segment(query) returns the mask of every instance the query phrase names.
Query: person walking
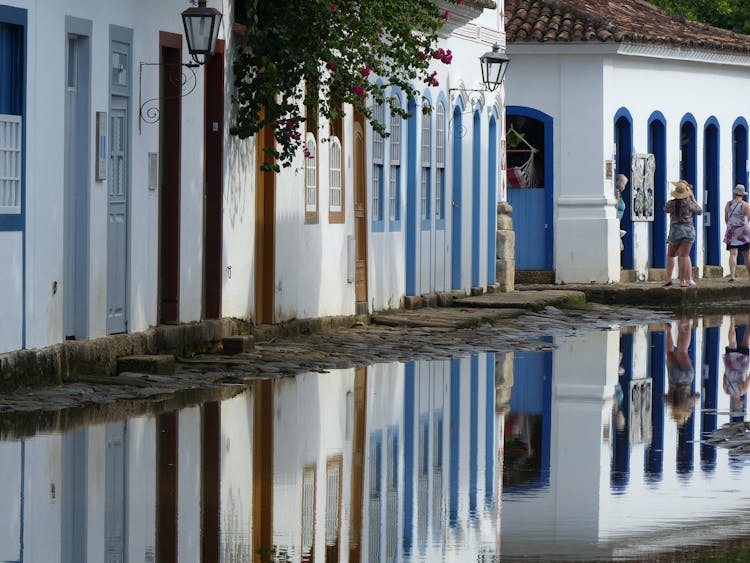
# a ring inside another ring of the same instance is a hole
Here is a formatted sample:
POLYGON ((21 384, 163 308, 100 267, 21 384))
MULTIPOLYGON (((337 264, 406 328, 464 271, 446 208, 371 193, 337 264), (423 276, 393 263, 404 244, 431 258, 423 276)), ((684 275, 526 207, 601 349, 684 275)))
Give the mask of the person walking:
POLYGON ((741 252, 750 278, 750 205, 743 199, 747 192, 744 185, 738 183, 733 189, 733 198, 725 204, 724 214, 726 229, 723 239, 729 252, 729 265, 730 273, 729 282, 735 282, 738 253, 741 252))
POLYGON ((687 181, 682 179, 671 183, 674 187, 670 194, 671 198, 664 207, 664 211, 670 215, 670 225, 668 239, 666 274, 665 287, 673 285, 672 276, 676 256, 678 267, 678 275, 681 287, 696 286, 692 278, 692 267, 690 255, 690 251, 695 241, 696 233, 693 223, 693 215, 702 215, 702 210, 696 201, 691 186, 687 181))
MULTIPOLYGON (((628 182, 627 177, 623 174, 617 174, 615 181, 615 195, 618 223, 620 225, 625 212, 626 206, 623 196, 624 191, 628 182)), ((627 232, 620 227, 619 233, 621 239, 624 237, 627 232)), ((624 245, 622 240, 620 242, 620 250, 624 251, 624 245)))

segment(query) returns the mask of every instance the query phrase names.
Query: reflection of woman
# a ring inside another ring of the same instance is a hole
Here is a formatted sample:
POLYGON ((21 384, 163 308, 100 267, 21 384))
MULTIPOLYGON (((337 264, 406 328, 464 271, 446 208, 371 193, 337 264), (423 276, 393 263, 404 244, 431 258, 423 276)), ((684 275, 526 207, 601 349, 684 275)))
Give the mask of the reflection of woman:
POLYGON ((729 327, 728 342, 723 359, 725 369, 723 383, 724 391, 731 396, 732 402, 731 407, 733 411, 742 410, 742 397, 747 394, 750 381, 748 374, 750 363, 750 351, 748 347, 750 343, 750 318, 745 329, 741 343, 738 347, 735 321, 735 317, 731 315, 729 327))
POLYGON ((688 350, 691 341, 692 329, 692 319, 681 319, 678 324, 678 333, 676 351, 673 339, 671 325, 666 332, 666 358, 668 377, 668 387, 667 394, 663 397, 666 404, 670 405, 672 418, 681 426, 688 420, 693 413, 695 403, 699 395, 691 391, 694 374, 692 363, 688 350))

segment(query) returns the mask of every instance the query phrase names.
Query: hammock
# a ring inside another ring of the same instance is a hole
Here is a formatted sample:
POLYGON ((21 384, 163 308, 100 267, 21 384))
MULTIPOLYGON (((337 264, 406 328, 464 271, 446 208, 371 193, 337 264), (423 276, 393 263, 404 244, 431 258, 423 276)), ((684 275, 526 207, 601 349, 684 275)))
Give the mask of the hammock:
POLYGON ((507 153, 529 153, 529 158, 522 165, 518 166, 510 167, 506 170, 507 180, 507 186, 510 188, 529 188, 535 185, 534 168, 534 154, 539 151, 514 130, 512 124, 507 132, 515 134, 527 148, 517 149, 507 149, 507 153))

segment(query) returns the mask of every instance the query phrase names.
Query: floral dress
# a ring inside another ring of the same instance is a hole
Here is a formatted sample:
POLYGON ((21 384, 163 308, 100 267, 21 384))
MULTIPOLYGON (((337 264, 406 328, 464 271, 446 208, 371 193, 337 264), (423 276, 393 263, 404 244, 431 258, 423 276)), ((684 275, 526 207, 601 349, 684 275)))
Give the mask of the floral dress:
POLYGON ((726 204, 728 218, 727 221, 727 228, 725 233, 724 240, 728 248, 741 246, 750 243, 750 237, 748 234, 749 223, 746 215, 743 211, 743 201, 737 202, 731 201, 726 204))

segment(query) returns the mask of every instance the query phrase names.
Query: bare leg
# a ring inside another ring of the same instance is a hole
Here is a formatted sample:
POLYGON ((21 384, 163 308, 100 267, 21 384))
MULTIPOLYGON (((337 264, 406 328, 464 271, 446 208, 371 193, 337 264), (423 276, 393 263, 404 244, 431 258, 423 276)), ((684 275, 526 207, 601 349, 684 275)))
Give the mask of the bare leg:
POLYGON ((736 271, 738 251, 736 248, 731 248, 729 251, 729 259, 730 279, 734 279, 736 276, 736 271))
POLYGON ((681 285, 687 285, 692 278, 692 267, 690 255, 689 253, 693 243, 683 240, 678 247, 678 268, 681 285))
POLYGON ((747 269, 749 280, 750 278, 750 250, 748 250, 743 252, 743 255, 746 269, 747 269))
POLYGON ((672 281, 675 262, 675 257, 677 253, 678 245, 668 244, 666 266, 665 276, 664 281, 666 285, 671 285, 671 281, 672 281))
MULTIPOLYGON (((730 318, 728 334, 728 347, 735 349, 737 348, 737 338, 735 320, 735 316, 731 314, 730 318)), ((747 338, 750 338, 750 331, 746 330, 747 338)), ((743 340, 743 345, 745 345, 744 342, 744 337, 743 340)))

